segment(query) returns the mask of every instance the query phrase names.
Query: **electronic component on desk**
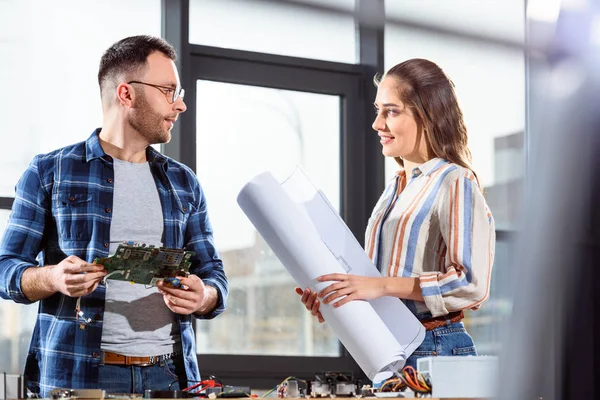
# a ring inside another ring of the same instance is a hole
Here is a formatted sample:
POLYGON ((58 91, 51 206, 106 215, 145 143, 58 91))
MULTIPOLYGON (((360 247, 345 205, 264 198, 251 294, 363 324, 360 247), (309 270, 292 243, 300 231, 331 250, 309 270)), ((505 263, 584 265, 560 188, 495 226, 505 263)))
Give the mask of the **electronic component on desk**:
POLYGON ((306 397, 308 383, 304 380, 298 379, 294 377, 289 377, 277 386, 277 398, 299 398, 306 397))
POLYGON ((219 397, 222 391, 222 387, 220 386, 216 387, 210 387, 203 390, 202 393, 203 393, 209 398, 215 398, 219 397))
POLYGON ((94 399, 103 400, 106 394, 104 390, 98 389, 69 389, 55 388, 50 393, 50 399, 94 399))
POLYGON ((145 398, 161 398, 165 399, 170 398, 186 398, 193 397, 193 394, 185 392, 181 390, 154 390, 146 389, 143 396, 145 398))
POLYGON ((287 391, 287 397, 292 398, 298 398, 300 390, 299 389, 299 381, 295 380, 291 380, 287 382, 286 381, 287 391))
POLYGON ((219 398, 233 398, 250 397, 251 391, 250 386, 243 386, 223 385, 221 389, 222 389, 221 393, 216 396, 219 398))
POLYGON ((311 381, 311 389, 310 393, 311 397, 327 397, 331 396, 331 391, 329 383, 316 381, 311 381))
POLYGON ((417 370, 430 381, 432 390, 432 397, 440 398, 465 397, 488 398, 496 397, 498 384, 498 357, 494 356, 436 356, 417 359, 417 370))
POLYGON ((26 379, 23 375, 2 373, 0 376, 0 399, 23 399, 27 398, 26 393, 26 379))
POLYGON ((369 385, 363 385, 360 390, 360 397, 372 397, 376 396, 374 394, 375 391, 373 387, 369 385))
POLYGON ((348 374, 339 372, 326 372, 324 373, 316 374, 314 380, 310 382, 310 393, 311 397, 323 397, 327 396, 346 397, 351 397, 357 395, 357 383, 352 374, 348 374))
POLYGON ((207 379, 194 383, 190 386, 182 390, 184 397, 207 397, 211 399, 222 398, 231 398, 250 397, 250 387, 246 386, 240 386, 224 385, 215 377, 212 375, 207 379))
POLYGON ((356 386, 354 383, 350 382, 340 382, 335 384, 334 394, 339 397, 340 396, 346 396, 350 397, 355 396, 356 392, 356 386))
POLYGON ((180 287, 180 277, 188 277, 191 264, 191 257, 196 253, 179 249, 149 246, 132 242, 127 242, 119 245, 114 256, 94 259, 95 264, 103 265, 108 272, 103 281, 106 282, 107 278, 135 283, 155 286, 161 279, 175 287, 180 287))
POLYGON ((404 366, 401 371, 397 372, 391 377, 381 382, 373 382, 373 395, 377 397, 402 397, 413 398, 417 393, 421 397, 431 395, 431 384, 428 378, 414 369, 412 366, 404 366))
POLYGON ((181 391, 186 395, 182 397, 207 397, 212 399, 217 398, 237 398, 250 397, 251 391, 250 386, 244 386, 224 385, 215 377, 211 375, 209 378, 193 384, 181 391))

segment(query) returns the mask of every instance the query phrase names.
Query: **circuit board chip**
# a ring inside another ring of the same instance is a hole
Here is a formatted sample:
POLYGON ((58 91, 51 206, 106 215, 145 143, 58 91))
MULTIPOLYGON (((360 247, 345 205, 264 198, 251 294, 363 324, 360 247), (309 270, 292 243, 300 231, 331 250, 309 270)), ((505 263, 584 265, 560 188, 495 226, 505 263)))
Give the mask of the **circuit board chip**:
POLYGON ((114 255, 109 257, 98 257, 93 260, 95 264, 103 265, 108 272, 106 278, 154 286, 162 280, 174 285, 180 279, 174 279, 188 276, 191 263, 191 257, 196 254, 192 251, 160 247, 149 246, 132 242, 126 242, 119 245, 114 255))

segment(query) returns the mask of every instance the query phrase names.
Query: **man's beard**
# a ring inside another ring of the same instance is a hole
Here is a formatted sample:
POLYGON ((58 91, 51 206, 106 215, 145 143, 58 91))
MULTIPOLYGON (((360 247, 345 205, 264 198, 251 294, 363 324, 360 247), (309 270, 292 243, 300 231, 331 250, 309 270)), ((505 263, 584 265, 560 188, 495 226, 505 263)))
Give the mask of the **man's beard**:
POLYGON ((132 109, 132 113, 129 121, 132 127, 151 144, 157 144, 168 143, 171 138, 171 134, 169 130, 164 127, 165 117, 154 111, 146 99, 144 95, 136 97, 136 106, 132 109))

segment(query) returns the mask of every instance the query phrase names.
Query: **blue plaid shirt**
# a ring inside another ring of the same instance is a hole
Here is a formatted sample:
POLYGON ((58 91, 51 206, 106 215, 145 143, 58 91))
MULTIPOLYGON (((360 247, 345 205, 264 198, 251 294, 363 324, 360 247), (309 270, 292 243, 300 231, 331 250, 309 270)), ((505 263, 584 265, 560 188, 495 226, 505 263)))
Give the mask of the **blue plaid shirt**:
MULTIPOLYGON (((0 297, 20 303, 31 303, 23 294, 20 283, 24 270, 33 266, 57 264, 69 255, 74 255, 91 263, 95 257, 108 257, 114 174, 112 158, 104 153, 98 138, 99 128, 86 141, 35 157, 17 184, 14 204, 0 249, 0 297)), ((45 399, 53 388, 97 388, 100 361, 102 328, 105 300, 105 287, 100 284, 94 292, 81 298, 81 310, 93 321, 84 329, 80 329, 75 313, 76 299, 57 293, 39 302, 39 310, 25 367, 29 390, 45 399)), ((190 272, 197 275, 207 284, 215 287, 220 297, 215 311, 199 318, 213 318, 225 310, 228 291, 228 285, 221 262, 215 249, 204 195, 195 174, 187 167, 147 147, 147 156, 161 201, 164 220, 163 245, 170 248, 186 248, 196 253, 190 272)), ((191 381, 200 381, 191 316, 178 315, 187 378, 191 381)))

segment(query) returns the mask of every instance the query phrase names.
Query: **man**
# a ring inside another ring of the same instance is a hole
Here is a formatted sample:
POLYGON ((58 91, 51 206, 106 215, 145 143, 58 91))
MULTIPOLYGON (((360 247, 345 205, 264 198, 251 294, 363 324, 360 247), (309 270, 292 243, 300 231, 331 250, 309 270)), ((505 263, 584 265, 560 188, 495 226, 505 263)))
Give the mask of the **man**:
POLYGON ((124 38, 109 48, 102 57, 98 74, 103 110, 103 127, 96 130, 86 141, 35 157, 17 185, 14 205, 0 249, 0 297, 20 303, 40 302, 39 311, 25 368, 29 390, 40 397, 48 397, 53 388, 100 388, 120 393, 142 393, 147 389, 175 389, 200 380, 191 315, 201 318, 213 318, 225 310, 228 287, 222 264, 215 249, 204 196, 197 178, 189 168, 155 151, 150 145, 169 142, 172 128, 179 114, 186 110, 176 66, 174 49, 162 39, 146 36, 124 38), (92 264, 95 257, 109 257, 124 240, 172 248, 184 248, 195 252, 189 276, 181 280, 183 287, 177 288, 160 283, 157 289, 110 279, 102 282, 107 273, 103 266, 92 264))

